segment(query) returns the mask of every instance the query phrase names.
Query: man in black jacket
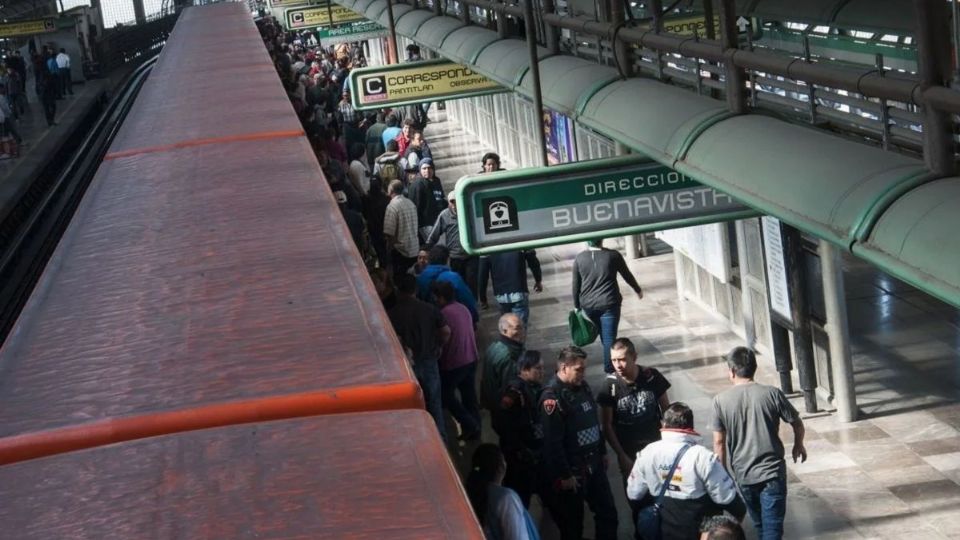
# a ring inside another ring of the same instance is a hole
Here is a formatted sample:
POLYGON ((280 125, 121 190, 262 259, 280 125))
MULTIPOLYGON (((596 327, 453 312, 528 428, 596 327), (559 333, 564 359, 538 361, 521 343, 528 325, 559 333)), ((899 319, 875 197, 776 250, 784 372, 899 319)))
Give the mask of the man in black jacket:
POLYGON ((535 280, 534 291, 539 293, 543 291, 541 265, 534 250, 503 252, 480 258, 479 276, 480 274, 479 296, 482 309, 488 307, 486 295, 487 283, 488 278, 492 277, 495 298, 499 305, 501 314, 513 312, 519 316, 527 328, 529 313, 529 293, 527 277, 527 268, 531 271, 535 280))

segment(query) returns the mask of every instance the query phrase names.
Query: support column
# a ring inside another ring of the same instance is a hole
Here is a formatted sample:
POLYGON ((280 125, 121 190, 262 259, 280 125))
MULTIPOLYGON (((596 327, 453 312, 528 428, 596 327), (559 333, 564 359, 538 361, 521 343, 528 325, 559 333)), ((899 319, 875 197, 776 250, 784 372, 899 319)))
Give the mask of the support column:
POLYGON ((530 74, 533 85, 534 105, 538 130, 540 132, 539 143, 541 158, 541 166, 545 167, 549 166, 545 135, 542 128, 544 111, 541 86, 537 45, 537 36, 535 26, 533 0, 522 0, 524 11, 524 22, 525 34, 528 50, 528 61, 530 65, 530 74))
POLYGON ((830 362, 833 379, 833 393, 839 421, 846 423, 856 421, 858 415, 854 382, 852 360, 849 342, 849 333, 846 306, 846 300, 840 253, 834 245, 820 239, 819 246, 825 308, 827 320, 825 326, 829 339, 830 362))
MULTIPOLYGON (((917 20, 917 61, 921 87, 928 88, 934 86, 946 86, 950 78, 950 32, 948 24, 950 16, 947 4, 941 0, 914 0, 914 9, 917 20)), ((923 152, 926 165, 930 171, 939 176, 950 176, 955 174, 954 148, 950 115, 933 107, 928 103, 923 106, 923 152)))
POLYGON ((747 111, 745 83, 746 78, 744 69, 734 65, 733 56, 739 45, 738 31, 736 25, 736 5, 735 0, 720 0, 721 43, 724 47, 727 103, 730 111, 735 114, 743 114, 747 111))
MULTIPOLYGON (((545 44, 551 55, 556 55, 560 54, 560 49, 559 40, 560 34, 558 28, 545 22, 544 24, 545 44)), ((555 14, 556 11, 555 0, 541 0, 541 6, 543 13, 550 14, 555 14)))
MULTIPOLYGON (((620 74, 624 77, 632 77, 635 71, 631 52, 633 47, 622 40, 616 38, 616 36, 611 36, 613 52, 620 74)), ((609 0, 610 21, 615 27, 620 28, 625 24, 626 17, 622 0, 609 0)))
POLYGON ((801 390, 804 396, 805 412, 810 413, 819 412, 816 394, 817 380, 810 319, 807 304, 806 272, 803 257, 802 236, 799 230, 789 225, 782 223, 785 263, 788 270, 788 288, 790 293, 792 317, 794 323, 793 338, 794 361, 796 365, 801 390))
MULTIPOLYGON (((395 22, 393 7, 393 0, 387 0, 388 29, 387 44, 387 57, 388 64, 395 64, 399 63, 399 57, 397 45, 395 22)), ((439 2, 439 0, 435 0, 435 2, 439 2)))
MULTIPOLYGON (((643 237, 642 233, 641 235, 628 235, 623 237, 626 248, 626 254, 628 259, 636 259, 641 258, 644 254, 638 248, 638 241, 643 237)), ((619 156, 630 154, 630 148, 619 142, 615 142, 615 154, 619 156)))
POLYGON ((135 19, 136 24, 145 24, 146 22, 145 9, 144 4, 144 0, 133 0, 133 4, 135 19))

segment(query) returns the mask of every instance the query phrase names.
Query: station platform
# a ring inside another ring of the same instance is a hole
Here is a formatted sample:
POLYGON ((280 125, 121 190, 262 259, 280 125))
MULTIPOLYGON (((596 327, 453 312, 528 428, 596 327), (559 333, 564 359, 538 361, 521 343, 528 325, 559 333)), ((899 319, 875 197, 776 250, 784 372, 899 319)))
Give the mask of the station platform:
MULTIPOLYGON (((804 416, 808 462, 801 464, 788 463, 788 497, 785 538, 851 539, 856 538, 958 538, 960 531, 956 519, 960 498, 960 315, 956 309, 876 270, 870 264, 850 257, 844 259, 847 301, 860 421, 842 424, 829 412, 804 416)), ((645 292, 642 302, 629 294, 623 305, 619 335, 631 338, 637 346, 641 364, 658 368, 671 383, 670 401, 685 401, 694 411, 696 424, 706 446, 712 447, 712 434, 707 428, 713 395, 730 387, 722 355, 744 342, 723 323, 691 302, 678 299, 673 257, 665 245, 655 245, 655 255, 628 262, 645 292)), ((573 258, 584 247, 583 243, 536 250, 543 267, 544 293, 532 293, 528 348, 542 351, 550 375, 558 350, 568 344, 567 313, 572 308, 571 273, 573 258)), ((424 132, 434 154, 437 172, 448 191, 463 174, 478 172, 484 147, 440 111, 424 132)), ((631 539, 633 530, 616 466, 608 471, 620 515, 620 538, 631 539)), ((603 377, 599 340, 588 348, 587 380, 595 390, 603 377)), ((479 336, 481 351, 496 335, 498 313, 494 307, 482 313, 479 336)), ((757 381, 772 385, 779 384, 771 356, 761 355, 757 381)), ((534 501, 530 512, 540 521, 544 538, 557 538, 556 530, 534 501)), ((451 449, 462 472, 466 473, 473 444, 451 449)), ((792 431, 787 425, 780 433, 787 449, 792 442, 792 431)), ((496 443, 497 437, 486 423, 482 440, 496 443)), ((790 399, 801 412, 804 402, 798 394, 790 399)), ((757 538, 747 517, 747 538, 757 538)), ((585 536, 594 536, 588 513, 585 536)))

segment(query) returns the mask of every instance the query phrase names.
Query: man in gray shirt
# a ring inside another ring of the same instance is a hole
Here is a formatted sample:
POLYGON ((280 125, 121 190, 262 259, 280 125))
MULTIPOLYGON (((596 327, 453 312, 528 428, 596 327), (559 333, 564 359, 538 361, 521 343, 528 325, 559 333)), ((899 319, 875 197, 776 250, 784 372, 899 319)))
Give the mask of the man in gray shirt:
POLYGON ((757 529, 758 538, 762 540, 778 540, 782 538, 787 494, 785 451, 778 433, 781 419, 791 425, 794 431, 793 460, 805 461, 807 456, 803 443, 804 427, 798 413, 779 389, 754 382, 757 365, 754 352, 746 347, 736 347, 725 357, 734 387, 717 395, 714 399, 714 451, 724 465, 728 462, 744 498, 748 510, 757 529))

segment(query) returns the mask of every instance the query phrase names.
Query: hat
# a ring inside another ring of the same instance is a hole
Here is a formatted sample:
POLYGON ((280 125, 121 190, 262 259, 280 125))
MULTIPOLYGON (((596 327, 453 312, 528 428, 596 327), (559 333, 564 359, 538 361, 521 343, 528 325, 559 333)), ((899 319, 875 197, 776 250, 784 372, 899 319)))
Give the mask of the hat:
POLYGON ((346 204, 347 202, 347 197, 345 193, 345 192, 339 190, 333 192, 334 197, 338 204, 346 204))
POLYGON ((422 168, 427 165, 431 167, 434 167, 433 159, 429 158, 424 158, 419 161, 419 167, 422 168))
POLYGON ((452 190, 447 194, 447 201, 455 201, 456 197, 456 192, 452 190))

